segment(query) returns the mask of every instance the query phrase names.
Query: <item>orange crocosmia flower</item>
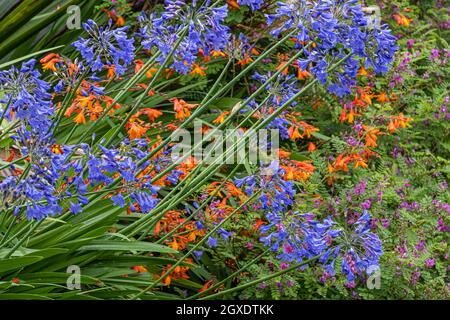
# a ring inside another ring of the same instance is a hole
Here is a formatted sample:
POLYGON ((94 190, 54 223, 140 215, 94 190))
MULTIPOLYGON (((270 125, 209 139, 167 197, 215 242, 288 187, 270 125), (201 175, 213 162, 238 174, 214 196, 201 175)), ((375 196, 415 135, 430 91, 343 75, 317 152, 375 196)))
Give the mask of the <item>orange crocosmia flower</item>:
POLYGON ((239 197, 239 196, 243 195, 243 194, 242 190, 238 188, 231 182, 227 182, 226 186, 227 190, 231 196, 235 197, 239 197))
POLYGON ((365 76, 369 74, 368 73, 367 70, 363 67, 361 66, 358 71, 357 74, 357 75, 361 76, 365 76))
POLYGON ((125 19, 121 16, 119 16, 116 21, 116 25, 120 27, 124 26, 125 24, 125 19))
MULTIPOLYGON (((340 170, 340 169, 346 172, 348 171, 348 169, 347 164, 351 161, 351 157, 347 156, 343 156, 345 155, 343 153, 339 155, 334 162, 333 169, 331 172, 335 170, 340 170)), ((330 172, 330 167, 329 170, 330 172)))
POLYGON ((365 147, 377 147, 377 135, 383 134, 382 133, 379 129, 373 128, 363 125, 363 129, 367 132, 365 136, 366 141, 365 145, 367 146, 365 147))
POLYGON ((407 18, 405 15, 401 14, 394 14, 393 17, 395 21, 396 21, 399 26, 404 25, 405 27, 409 27, 411 22, 413 21, 413 19, 407 18))
POLYGON ((225 120, 225 116, 231 113, 228 111, 224 111, 226 112, 222 112, 216 119, 211 122, 215 124, 220 124, 224 122, 225 120))
POLYGON ((155 75, 158 70, 156 67, 151 67, 150 69, 146 71, 146 76, 147 78, 151 78, 155 75))
POLYGON ((291 139, 295 140, 299 138, 303 138, 304 137, 300 134, 297 126, 292 125, 288 130, 289 136, 291 139))
POLYGON ((254 231, 252 232, 256 232, 261 226, 265 224, 265 223, 262 219, 258 218, 256 221, 256 223, 254 225, 252 230, 254 231))
POLYGON ((219 50, 218 51, 214 50, 212 50, 211 53, 212 56, 216 58, 219 57, 226 57, 226 54, 223 52, 219 50))
POLYGON ((198 292, 203 292, 207 290, 211 285, 213 283, 214 279, 208 281, 202 286, 203 287, 199 289, 198 292))
POLYGON ((285 180, 297 180, 306 181, 314 171, 315 167, 308 162, 303 162, 292 160, 290 165, 286 166, 281 166, 282 168, 286 173, 284 177, 285 180))
POLYGON ((403 128, 406 128, 408 122, 412 121, 412 118, 408 118, 404 117, 403 113, 399 113, 399 116, 398 116, 394 118, 398 125, 399 126, 403 128))
POLYGON ((302 173, 300 177, 304 179, 309 177, 309 175, 313 173, 315 169, 315 168, 310 162, 306 161, 298 161, 292 160, 292 162, 298 170, 298 171, 302 173), (303 175, 306 174, 307 174, 307 176, 303 175))
POLYGON ((156 109, 150 108, 144 108, 140 110, 140 113, 148 116, 149 121, 154 121, 163 114, 162 112, 156 109))
POLYGON ((308 148, 308 152, 318 151, 316 150, 318 150, 314 143, 313 142, 309 142, 308 148))
POLYGON ((386 93, 381 93, 377 95, 377 101, 381 103, 389 102, 390 101, 386 93))
POLYGON ((239 9, 240 7, 236 0, 227 0, 228 7, 231 9, 239 9))
POLYGON ((140 59, 138 59, 134 61, 135 67, 135 74, 139 72, 141 70, 144 65, 143 61, 140 59))
POLYGON ((49 54, 40 60, 40 62, 42 65, 43 70, 51 70, 55 72, 57 71, 55 64, 62 61, 61 57, 57 54, 55 53, 51 53, 49 54))
POLYGON ((355 169, 359 167, 365 168, 369 167, 368 166, 366 162, 360 155, 356 154, 351 154, 351 157, 353 161, 355 161, 354 167, 355 169))
POLYGON ((63 154, 62 146, 58 144, 53 144, 51 147, 51 151, 55 154, 63 154))
POLYGON ((74 122, 78 124, 86 124, 86 120, 84 114, 83 110, 81 113, 80 111, 74 119, 74 122))
POLYGON ((408 122, 413 121, 411 120, 413 119, 404 117, 403 113, 400 113, 399 116, 395 116, 391 118, 394 118, 390 120, 388 127, 388 129, 391 133, 397 130, 399 127, 406 128, 408 122))
POLYGON ((178 125, 177 127, 176 125, 171 123, 172 124, 168 124, 167 123, 166 128, 172 131, 176 131, 178 129, 178 125))
POLYGON ((276 68, 276 71, 282 70, 282 74, 285 75, 287 75, 288 71, 288 65, 286 61, 281 62, 276 68))
POLYGON ((260 55, 260 52, 256 49, 253 47, 251 50, 251 52, 252 54, 257 56, 260 55))
POLYGON ((139 273, 149 272, 148 271, 144 266, 143 266, 134 266, 131 268, 139 273))
POLYGON ((390 120, 389 124, 388 125, 388 131, 392 133, 396 131, 397 127, 394 123, 394 121, 390 120))
POLYGON ((170 100, 174 102, 174 110, 176 113, 176 119, 185 119, 185 118, 190 116, 190 110, 199 105, 197 104, 190 104, 181 99, 176 98, 172 98, 174 99, 170 100))
POLYGON ((115 73, 116 69, 115 65, 110 65, 112 66, 105 66, 106 70, 107 68, 107 73, 106 77, 109 79, 113 79, 115 77, 115 73))
POLYGON ((237 64, 241 66, 244 66, 249 64, 254 61, 247 53, 244 53, 244 58, 238 61, 237 64))
POLYGON ((286 151, 282 149, 278 149, 278 156, 281 158, 288 158, 291 154, 291 152, 286 151))
POLYGON ((305 136, 308 138, 312 137, 311 136, 311 133, 315 132, 320 131, 319 128, 317 128, 313 126, 306 123, 307 122, 300 121, 300 124, 303 128, 303 136, 307 135, 305 136))
POLYGON ((148 129, 148 128, 142 126, 137 122, 129 122, 129 126, 128 124, 129 129, 128 132, 130 140, 137 139, 135 138, 140 138, 145 134, 148 129))
POLYGON ((194 77, 194 76, 198 74, 200 76, 206 76, 206 73, 203 71, 207 69, 206 67, 199 66, 198 64, 194 63, 193 65, 193 69, 190 73, 190 75, 194 77))
POLYGON ((298 80, 302 80, 307 78, 311 76, 311 73, 305 70, 301 70, 301 68, 298 68, 298 76, 297 74, 298 80))
POLYGON ((354 107, 350 107, 350 109, 348 113, 347 112, 347 108, 345 105, 342 110, 341 114, 339 118, 340 122, 343 122, 347 120, 349 123, 353 123, 354 121, 355 116, 360 116, 354 111, 354 107))
MULTIPOLYGON (((106 103, 106 107, 109 108, 114 101, 114 99, 112 97, 108 96, 103 96, 102 100, 106 103)), ((120 109, 121 107, 121 105, 116 102, 113 107, 113 109, 120 109)), ((109 111, 112 113, 113 111, 114 110, 109 111)))

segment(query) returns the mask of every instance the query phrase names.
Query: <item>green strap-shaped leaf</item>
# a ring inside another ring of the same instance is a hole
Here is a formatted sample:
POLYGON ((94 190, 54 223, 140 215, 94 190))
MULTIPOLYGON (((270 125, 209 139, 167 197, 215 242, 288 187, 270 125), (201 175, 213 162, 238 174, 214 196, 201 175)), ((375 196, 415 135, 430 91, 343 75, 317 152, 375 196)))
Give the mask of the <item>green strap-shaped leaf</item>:
POLYGON ((43 257, 39 256, 25 256, 21 257, 17 257, 6 259, 4 259, 0 260, 0 273, 17 269, 34 263, 39 261, 43 259, 43 257))
POLYGON ((148 252, 171 253, 177 253, 177 251, 171 248, 161 245, 147 242, 137 241, 128 242, 111 240, 95 240, 86 245, 81 247, 77 250, 84 251, 90 251, 94 250, 103 251, 143 251, 148 252))

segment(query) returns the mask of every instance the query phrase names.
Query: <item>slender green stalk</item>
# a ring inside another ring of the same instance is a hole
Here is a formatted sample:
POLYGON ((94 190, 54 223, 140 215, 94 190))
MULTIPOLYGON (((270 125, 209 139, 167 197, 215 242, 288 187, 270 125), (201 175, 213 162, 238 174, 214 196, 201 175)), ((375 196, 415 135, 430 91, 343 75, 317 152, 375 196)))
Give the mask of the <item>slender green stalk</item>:
POLYGON ((246 205, 254 199, 258 194, 257 192, 251 196, 242 204, 232 212, 225 218, 207 234, 187 252, 184 256, 177 260, 177 262, 170 268, 159 278, 149 286, 143 290, 138 294, 132 297, 133 300, 138 298, 145 293, 153 288, 169 275, 174 269, 178 266, 188 257, 214 233, 225 224, 238 212, 246 205))
POLYGON ((107 148, 113 141, 120 131, 125 125, 138 108, 140 107, 143 100, 147 95, 148 93, 153 87, 154 82, 158 79, 160 75, 163 71, 168 63, 172 58, 176 50, 180 44, 187 32, 189 27, 185 27, 181 33, 179 38, 168 55, 163 62, 159 67, 155 75, 154 75, 144 91, 131 110, 119 126, 118 125, 111 137, 102 145, 107 148))
POLYGON ((267 281, 297 269, 300 267, 319 259, 321 254, 290 267, 280 271, 271 274, 271 275, 252 281, 246 283, 237 287, 226 290, 204 297, 203 297, 198 300, 207 300, 219 297, 228 294, 236 292, 256 285, 262 282, 267 281))
POLYGON ((249 267, 255 263, 259 260, 267 253, 270 251, 270 247, 260 254, 246 264, 230 275, 213 286, 208 288, 204 291, 197 293, 185 299, 188 300, 192 300, 197 298, 205 294, 218 288, 223 284, 229 280, 233 278, 243 272, 249 267))
POLYGON ((25 236, 18 241, 10 251, 6 254, 5 258, 9 258, 26 240, 32 233, 44 220, 40 220, 40 221, 34 223, 34 224, 30 229, 25 236))

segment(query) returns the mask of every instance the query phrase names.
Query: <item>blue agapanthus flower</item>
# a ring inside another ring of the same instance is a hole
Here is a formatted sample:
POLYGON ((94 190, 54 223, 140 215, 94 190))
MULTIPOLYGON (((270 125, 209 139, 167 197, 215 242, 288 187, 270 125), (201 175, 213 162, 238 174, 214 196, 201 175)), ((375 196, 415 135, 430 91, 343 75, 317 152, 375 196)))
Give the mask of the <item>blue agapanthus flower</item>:
POLYGON ((290 3, 278 2, 274 13, 266 15, 268 26, 276 26, 271 32, 272 36, 277 36, 282 32, 294 32, 297 48, 304 51, 304 57, 298 60, 299 67, 303 70, 309 69, 328 90, 338 96, 342 96, 350 93, 350 89, 355 85, 355 78, 358 70, 361 66, 372 67, 376 73, 385 73, 392 64, 397 47, 395 44, 396 40, 386 25, 379 26, 370 24, 367 15, 366 17, 358 0, 324 0, 314 1, 300 0, 290 3), (335 63, 347 56, 351 56, 342 67, 330 72, 329 68, 335 63), (305 43, 315 43, 307 50, 303 49, 305 43))
POLYGON ((264 0, 239 0, 237 1, 239 5, 246 5, 250 7, 252 11, 255 11, 261 8, 261 7, 264 3, 264 0))
POLYGON ((205 1, 200 3, 196 0, 191 2, 166 0, 164 10, 159 17, 153 13, 149 16, 144 13, 138 18, 141 26, 140 31, 140 35, 143 47, 150 50, 154 47, 158 48, 162 55, 158 58, 160 62, 164 61, 172 50, 175 44, 181 35, 184 28, 187 28, 187 32, 173 55, 173 63, 172 67, 179 72, 186 74, 199 55, 200 49, 206 57, 214 50, 218 51, 226 48, 230 35, 229 28, 223 24, 227 13, 227 6, 217 7, 212 7, 210 0, 205 1))
POLYGON ((355 223, 346 228, 336 228, 334 232, 338 234, 336 241, 338 245, 329 249, 326 253, 320 260, 324 265, 325 271, 330 275, 335 275, 335 265, 337 257, 341 256, 342 260, 341 267, 341 273, 346 276, 347 284, 353 284, 356 279, 370 273, 370 271, 379 268, 380 258, 383 254, 381 241, 377 234, 371 232, 370 225, 371 215, 365 210, 355 223))
POLYGON ((0 113, 4 115, 10 121, 14 119, 22 121, 23 124, 27 126, 36 134, 46 133, 50 127, 51 121, 51 117, 54 113, 54 108, 52 104, 50 91, 51 85, 45 81, 40 79, 40 72, 35 69, 36 60, 32 59, 22 64, 20 70, 13 66, 8 70, 4 71, 0 71, 0 90, 3 94, 0 104, 0 113))
POLYGON ((112 21, 105 27, 97 25, 93 20, 89 19, 83 26, 89 36, 85 39, 81 37, 72 44, 80 53, 90 67, 92 71, 101 71, 105 66, 110 67, 114 66, 116 75, 122 75, 133 61, 135 48, 133 44, 134 38, 128 38, 126 33, 128 26, 115 29, 111 29, 112 21))
POLYGON ((22 155, 27 157, 30 164, 30 168, 27 175, 20 179, 20 176, 13 176, 3 181, 0 190, 3 205, 5 209, 13 208, 16 215, 21 207, 17 204, 26 203, 25 213, 28 219, 33 219, 40 220, 61 213, 63 209, 61 205, 61 201, 63 197, 69 197, 76 195, 74 199, 79 201, 73 201, 70 206, 70 210, 74 213, 80 212, 81 208, 80 203, 85 204, 87 200, 85 196, 87 189, 83 180, 79 175, 69 180, 68 173, 73 170, 74 173, 79 173, 79 169, 77 162, 68 161, 68 156, 73 151, 73 147, 62 146, 56 150, 52 150, 52 146, 54 142, 50 134, 46 135, 33 133, 22 127, 11 137, 17 146, 21 147, 21 151, 22 155), (62 183, 66 183, 66 190, 64 193, 58 192, 58 188, 62 183))

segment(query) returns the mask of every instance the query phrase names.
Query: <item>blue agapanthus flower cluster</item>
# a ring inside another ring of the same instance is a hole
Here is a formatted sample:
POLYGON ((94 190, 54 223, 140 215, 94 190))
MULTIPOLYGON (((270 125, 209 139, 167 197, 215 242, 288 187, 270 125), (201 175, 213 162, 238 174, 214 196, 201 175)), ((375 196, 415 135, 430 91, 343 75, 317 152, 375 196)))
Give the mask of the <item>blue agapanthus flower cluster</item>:
POLYGON ((294 185, 292 181, 287 181, 283 179, 284 171, 279 166, 279 162, 275 160, 270 163, 270 166, 262 166, 260 173, 248 176, 240 179, 238 178, 235 179, 235 185, 243 190, 249 196, 256 192, 260 192, 258 200, 262 209, 269 211, 268 215, 275 214, 286 211, 289 206, 293 204, 293 200, 295 193, 294 185))
POLYGON ((139 210, 142 213, 147 213, 155 207, 159 201, 157 194, 159 187, 154 186, 149 182, 150 176, 146 175, 142 175, 138 177, 138 173, 144 169, 149 165, 149 161, 142 161, 147 155, 148 142, 141 139, 136 139, 132 141, 125 139, 120 145, 115 148, 106 148, 100 144, 99 147, 101 151, 99 156, 90 151, 86 162, 87 170, 87 178, 91 186, 104 184, 108 187, 120 176, 122 189, 110 198, 114 204, 123 207, 128 203, 132 212, 139 210), (125 200, 129 195, 130 201, 125 200))
POLYGON ((93 20, 89 19, 83 26, 89 36, 85 39, 81 37, 72 44, 81 54, 92 71, 101 71, 105 66, 110 67, 114 66, 116 75, 121 75, 126 72, 127 67, 134 61, 134 38, 128 38, 126 33, 128 26, 115 29, 111 29, 112 21, 105 27, 97 25, 93 20))
POLYGON ((285 262, 294 262, 299 263, 303 261, 323 254, 329 250, 331 241, 339 234, 331 228, 335 223, 329 217, 322 222, 318 222, 312 214, 300 214, 290 211, 282 215, 278 215, 277 219, 271 220, 269 224, 261 227, 261 241, 273 251, 278 253, 278 258, 285 262))
POLYGON ((87 191, 87 187, 80 173, 82 169, 79 162, 68 161, 68 157, 75 147, 65 146, 55 146, 51 134, 44 136, 35 134, 22 128, 17 131, 15 135, 11 136, 17 146, 21 147, 21 153, 26 156, 30 165, 30 169, 25 177, 15 176, 6 177, 0 184, 0 189, 2 201, 5 209, 14 208, 15 215, 19 212, 21 208, 20 204, 26 203, 25 213, 28 219, 33 219, 40 220, 48 216, 53 216, 62 212, 62 208, 60 203, 63 197, 70 197, 75 193, 81 203, 87 203, 86 197, 84 196, 87 191), (61 192, 59 187, 65 184, 65 192, 61 192), (73 172, 73 178, 69 179, 68 172, 73 172))
POLYGON ((311 68, 311 71, 323 85, 327 85, 328 90, 336 95, 341 96, 350 92, 350 87, 354 85, 357 71, 360 66, 371 67, 378 73, 385 73, 392 63, 397 49, 395 37, 391 35, 387 26, 372 24, 362 10, 361 6, 357 0, 320 0, 316 1, 301 0, 290 3, 278 2, 274 14, 267 15, 267 24, 278 26, 271 32, 273 36, 277 36, 283 31, 290 32, 294 31, 297 46, 300 50, 307 41, 315 43, 308 50, 304 50, 305 58, 299 59, 298 63, 302 71, 311 68), (352 57, 339 69, 329 74, 329 67, 350 53, 352 57))
MULTIPOLYGON (((378 268, 379 268, 380 258, 383 254, 382 247, 382 243, 377 234, 371 232, 370 225, 371 217, 368 211, 364 211, 355 223, 348 228, 341 229, 339 238, 340 244, 335 250, 334 256, 340 253, 343 257, 341 273, 346 275, 348 283, 353 283, 358 276, 362 276, 378 268)), ((332 275, 333 273, 333 265, 336 257, 334 257, 330 265, 332 267, 327 268, 332 275)))
POLYGON ((10 121, 14 119, 19 120, 30 130, 34 133, 46 133, 50 127, 51 121, 50 117, 54 114, 54 109, 52 105, 50 92, 51 86, 48 82, 40 79, 40 72, 35 69, 36 60, 32 59, 22 64, 20 69, 13 66, 8 70, 4 71, 0 71, 0 90, 3 94, 0 104, 0 112, 10 121))
MULTIPOLYGON (((285 76, 282 74, 280 74, 275 81, 271 82, 266 88, 267 92, 272 95, 270 101, 269 99, 270 106, 278 107, 281 106, 294 96, 299 90, 297 84, 297 80, 295 76, 291 75, 285 76)), ((261 84, 265 84, 269 79, 273 75, 269 72, 268 74, 262 75, 256 72, 255 72, 252 78, 261 84)), ((294 100, 289 106, 295 107, 298 103, 294 100)))
POLYGON ((318 257, 318 261, 322 264, 326 273, 331 276, 336 274, 335 268, 336 260, 341 257, 341 273, 345 275, 350 286, 357 277, 362 277, 373 269, 379 266, 379 260, 382 254, 382 243, 378 236, 370 230, 370 215, 366 210, 356 222, 348 227, 342 228, 330 215, 320 221, 313 213, 301 214, 292 210, 295 203, 294 199, 296 191, 292 183, 283 179, 284 171, 278 167, 275 161, 269 167, 263 168, 261 176, 254 175, 235 180, 235 185, 249 195, 260 192, 257 204, 259 209, 263 209, 268 224, 261 226, 261 241, 274 252, 281 261, 299 263, 311 258, 318 257))
POLYGON ((187 33, 173 54, 173 63, 172 67, 177 71, 186 74, 199 55, 200 49, 206 57, 214 50, 218 51, 226 48, 230 35, 228 27, 223 24, 224 20, 227 15, 227 6, 217 7, 210 7, 212 1, 208 0, 200 3, 196 0, 189 3, 179 0, 166 0, 164 10, 159 17, 154 14, 147 16, 144 12, 139 19, 141 25, 140 32, 143 47, 150 50, 154 46, 158 48, 162 54, 159 58, 160 62, 164 61, 173 48, 185 28, 187 28, 187 33))
POLYGON ((264 0, 239 0, 237 1, 239 5, 246 5, 250 7, 252 11, 254 11, 260 9, 263 4, 264 4, 264 0))

